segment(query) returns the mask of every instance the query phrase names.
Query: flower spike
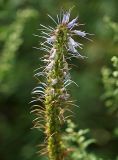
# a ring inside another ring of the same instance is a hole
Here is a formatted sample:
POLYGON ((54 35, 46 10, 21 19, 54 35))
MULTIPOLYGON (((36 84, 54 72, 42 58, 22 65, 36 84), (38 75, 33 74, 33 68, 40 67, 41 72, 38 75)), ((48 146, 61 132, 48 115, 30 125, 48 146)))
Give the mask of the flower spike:
POLYGON ((76 83, 71 80, 71 77, 69 72, 70 68, 68 66, 67 59, 71 59, 71 57, 84 58, 79 52, 78 49, 82 49, 82 44, 75 41, 74 36, 76 35, 83 38, 87 38, 88 33, 73 28, 80 26, 79 25, 77 17, 70 21, 70 16, 71 10, 68 11, 56 16, 58 17, 56 22, 49 14, 48 16, 57 26, 54 28, 50 26, 45 26, 41 24, 42 29, 40 29, 42 36, 35 35, 35 36, 42 37, 44 41, 41 45, 40 49, 46 53, 41 59, 44 62, 45 66, 37 69, 37 73, 35 73, 35 77, 37 78, 39 82, 37 88, 36 86, 32 92, 34 96, 32 101, 33 105, 33 113, 35 113, 36 117, 34 121, 34 128, 39 128, 37 129, 43 128, 46 135, 45 149, 43 149, 43 153, 48 154, 49 160, 64 160, 64 157, 66 150, 62 142, 61 133, 61 126, 67 119, 70 115, 65 116, 65 112, 72 112, 71 109, 72 106, 76 106, 72 100, 68 90, 68 86, 73 83, 77 85, 76 83), (43 79, 43 83, 39 81, 40 75, 43 79), (43 71, 39 71, 42 69, 43 67, 43 71))

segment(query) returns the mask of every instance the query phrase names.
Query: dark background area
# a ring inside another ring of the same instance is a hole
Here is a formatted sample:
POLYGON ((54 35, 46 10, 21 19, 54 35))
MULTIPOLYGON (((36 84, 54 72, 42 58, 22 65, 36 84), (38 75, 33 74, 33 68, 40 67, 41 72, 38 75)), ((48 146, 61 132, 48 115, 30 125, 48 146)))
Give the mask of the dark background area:
POLYGON ((66 10, 74 6, 71 17, 73 18, 79 15, 79 22, 86 24, 80 27, 81 30, 85 30, 86 32, 95 34, 91 37, 93 42, 81 39, 80 41, 84 44, 84 49, 79 52, 89 58, 82 60, 72 59, 71 64, 72 68, 71 73, 72 78, 79 86, 79 88, 73 85, 71 86, 70 90, 74 99, 78 101, 75 103, 81 107, 73 110, 76 113, 73 121, 77 124, 78 128, 90 128, 90 133, 91 137, 96 139, 97 144, 90 148, 90 151, 101 156, 102 157, 107 160, 115 160, 118 155, 118 134, 113 134, 114 130, 118 124, 118 119, 113 116, 108 114, 102 98, 104 91, 102 80, 101 71, 104 66, 111 66, 110 60, 113 55, 118 55, 118 26, 113 25, 118 19, 118 1, 116 0, 61 0, 0 0, 0 160, 34 160, 43 159, 43 157, 38 157, 36 153, 37 149, 36 145, 43 141, 43 134, 35 129, 31 130, 32 126, 33 115, 29 113, 31 105, 29 103, 31 99, 31 90, 35 87, 37 82, 33 76, 34 70, 41 65, 40 58, 43 55, 40 50, 37 50, 32 47, 39 47, 39 42, 41 39, 32 35, 36 34, 40 35, 40 31, 37 30, 41 24, 54 26, 54 23, 48 18, 47 14, 49 14, 55 18, 62 8, 66 10))

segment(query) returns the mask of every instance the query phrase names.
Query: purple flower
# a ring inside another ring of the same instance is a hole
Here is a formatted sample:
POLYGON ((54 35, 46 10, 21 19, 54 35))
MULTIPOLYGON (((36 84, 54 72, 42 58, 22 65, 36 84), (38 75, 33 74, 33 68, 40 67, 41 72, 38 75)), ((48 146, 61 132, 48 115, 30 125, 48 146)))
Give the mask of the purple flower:
POLYGON ((78 16, 77 18, 76 16, 76 18, 72 20, 72 21, 68 23, 67 27, 70 29, 71 29, 77 25, 78 16))
POLYGON ((82 36, 80 37, 85 37, 86 35, 87 34, 83 31, 75 30, 72 32, 75 33, 77 35, 82 36))
POLYGON ((68 41, 68 45, 69 51, 73 52, 74 53, 78 52, 77 51, 75 47, 77 46, 73 45, 74 44, 70 41, 68 41))
POLYGON ((70 12, 66 12, 65 14, 63 14, 62 24, 63 23, 65 24, 69 22, 70 14, 70 12))
POLYGON ((70 44, 75 47, 78 47, 78 43, 74 41, 70 36, 68 39, 70 44))
MULTIPOLYGON (((83 44, 79 43, 78 43, 74 41, 70 36, 68 40, 69 42, 68 41, 69 46, 72 46, 75 48, 78 47, 82 49, 81 45, 83 44)), ((72 48, 73 47, 71 47, 71 48, 72 48)))
POLYGON ((82 44, 76 42, 70 37, 69 36, 68 47, 69 51, 73 53, 73 56, 78 57, 84 58, 83 57, 83 56, 79 54, 76 48, 76 47, 80 47, 81 48, 80 44, 81 46, 82 44))

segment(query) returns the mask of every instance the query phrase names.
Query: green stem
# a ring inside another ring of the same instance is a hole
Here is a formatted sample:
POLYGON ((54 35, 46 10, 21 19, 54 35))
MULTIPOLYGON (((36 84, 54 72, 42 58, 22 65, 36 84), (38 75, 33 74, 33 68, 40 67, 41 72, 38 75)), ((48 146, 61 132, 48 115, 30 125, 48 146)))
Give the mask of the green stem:
POLYGON ((47 144, 47 148, 50 160, 62 160, 64 159, 63 154, 63 150, 61 138, 61 133, 60 126, 61 128, 60 119, 60 112, 62 107, 62 103, 59 98, 61 94, 63 86, 64 86, 64 75, 63 71, 66 61, 65 63, 64 54, 64 42, 65 36, 63 30, 59 29, 59 30, 56 37, 57 39, 53 47, 57 48, 56 49, 56 55, 53 60, 54 62, 53 69, 49 72, 47 74, 47 86, 45 92, 46 97, 45 98, 45 102, 46 112, 45 116, 46 120, 46 126, 47 144))

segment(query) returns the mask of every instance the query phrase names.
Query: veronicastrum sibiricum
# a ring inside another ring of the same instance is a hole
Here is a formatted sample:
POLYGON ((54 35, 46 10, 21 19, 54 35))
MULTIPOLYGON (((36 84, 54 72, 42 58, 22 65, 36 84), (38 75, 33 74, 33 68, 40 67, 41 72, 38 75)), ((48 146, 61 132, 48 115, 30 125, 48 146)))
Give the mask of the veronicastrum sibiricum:
POLYGON ((48 154, 49 160, 63 160, 65 155, 66 149, 67 149, 64 145, 62 141, 61 132, 61 125, 66 121, 68 117, 67 112, 72 113, 71 108, 72 106, 76 106, 72 100, 69 92, 67 88, 71 83, 77 84, 72 81, 69 71, 70 69, 68 65, 67 59, 73 57, 79 58, 83 58, 86 56, 82 56, 77 49, 82 49, 82 44, 74 40, 73 36, 76 36, 88 39, 87 35, 90 35, 84 31, 76 30, 79 26, 78 17, 74 18, 75 19, 70 20, 70 11, 67 12, 63 12, 59 15, 57 15, 57 21, 53 19, 50 15, 48 15, 53 21, 57 27, 54 28, 50 26, 45 26, 41 24, 42 29, 41 30, 41 36, 36 35, 36 36, 44 38, 44 42, 41 45, 40 49, 47 53, 41 58, 44 63, 43 71, 39 72, 40 67, 37 71, 39 71, 34 75, 38 78, 39 82, 38 86, 33 90, 34 97, 33 103, 38 103, 34 105, 34 109, 32 112, 36 113, 36 118, 34 121, 34 128, 39 128, 37 129, 43 128, 46 136, 45 147, 46 148, 39 152, 42 154, 48 154), (38 77, 43 76, 43 81, 42 83, 38 77))

